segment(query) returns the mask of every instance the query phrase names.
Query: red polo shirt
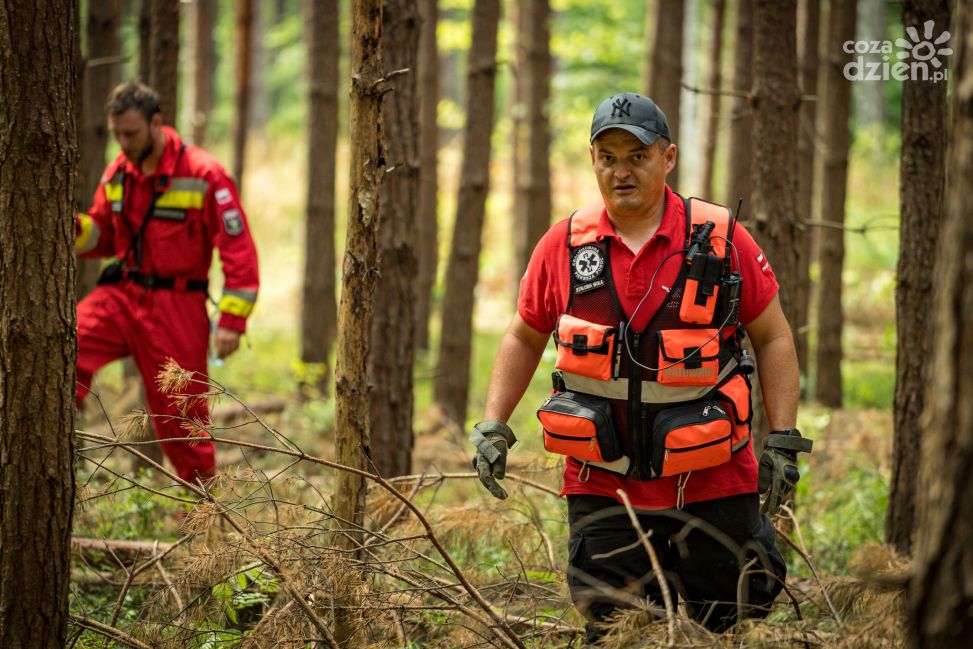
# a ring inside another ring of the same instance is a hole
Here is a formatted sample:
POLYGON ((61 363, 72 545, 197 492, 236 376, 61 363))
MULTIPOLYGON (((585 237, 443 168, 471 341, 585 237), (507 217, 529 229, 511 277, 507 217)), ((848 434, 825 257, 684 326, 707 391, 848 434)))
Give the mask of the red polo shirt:
MULTIPOLYGON (((597 232, 598 239, 611 238, 610 257, 612 277, 621 306, 636 330, 644 329, 665 298, 677 277, 683 254, 669 255, 685 246, 685 208, 682 199, 666 185, 665 209, 659 229, 638 252, 632 252, 616 234, 607 212, 603 211, 597 232)), ((518 311, 525 322, 539 332, 552 333, 560 315, 566 312, 570 288, 570 268, 567 227, 569 221, 565 219, 552 226, 536 246, 520 287, 518 311)), ((561 494, 590 494, 617 498, 616 489, 624 489, 635 507, 646 510, 676 507, 679 475, 647 481, 624 479, 604 471, 592 470, 586 482, 579 481, 580 463, 568 457, 561 494)), ((732 261, 743 277, 740 319, 746 325, 761 314, 776 294, 778 285, 768 260, 741 223, 737 223, 732 237, 736 252, 732 261)), ((691 473, 683 488, 683 502, 690 503, 756 491, 757 461, 750 448, 734 453, 730 463, 691 473)))

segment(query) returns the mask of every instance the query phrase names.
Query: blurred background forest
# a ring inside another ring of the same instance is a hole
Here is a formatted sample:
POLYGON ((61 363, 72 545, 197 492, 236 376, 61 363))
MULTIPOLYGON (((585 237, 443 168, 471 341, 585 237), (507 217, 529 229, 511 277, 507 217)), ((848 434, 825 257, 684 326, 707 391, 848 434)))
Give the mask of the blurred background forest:
MULTIPOLYGON (((801 1, 797 13, 797 61, 790 62, 800 83, 798 234, 793 242, 803 253, 762 242, 775 269, 807 260, 807 305, 792 326, 804 339, 800 427, 816 447, 802 469, 795 520, 789 521, 791 596, 767 622, 736 630, 744 646, 900 646, 903 641, 905 555, 911 540, 884 545, 893 469, 893 403, 896 392, 896 288, 899 253, 903 83, 895 79, 847 82, 845 114, 821 98, 828 70, 851 59, 828 39, 850 25, 853 41, 894 41, 904 35, 903 4, 878 0, 840 3, 845 24, 829 23, 828 2, 801 1), (833 214, 833 163, 844 158, 837 134, 848 124, 846 196, 833 214), (837 285, 821 281, 836 235, 845 248, 837 263, 837 285), (844 314, 835 327, 820 319, 823 290, 826 315, 844 314)), ((523 17, 537 8, 528 0, 504 1, 497 31, 496 78, 489 127, 489 177, 471 317, 469 379, 462 407, 438 397, 437 378, 464 366, 442 362, 443 307, 461 197, 464 127, 471 100, 467 93, 474 0, 435 1, 438 80, 434 102, 437 136, 436 249, 417 248, 416 256, 438 259, 427 321, 415 323, 411 452, 392 474, 432 475, 402 483, 473 580, 532 647, 576 645, 581 620, 569 605, 564 587, 566 520, 562 502, 529 484, 559 488, 560 459, 544 453, 534 411, 549 390, 552 347, 510 423, 522 442, 512 454, 513 500, 498 504, 471 479, 466 427, 479 419, 496 346, 515 309, 526 204, 537 187, 530 156, 530 90, 540 83, 527 68, 537 42, 523 17)), ((185 0, 178 4, 179 41, 170 45, 178 76, 173 123, 183 136, 208 148, 237 177, 260 257, 261 293, 240 352, 211 368, 211 378, 236 398, 216 397, 214 419, 226 437, 264 444, 278 430, 310 456, 334 458, 333 347, 310 355, 302 337, 309 206, 316 196, 307 161, 328 156, 314 149, 308 78, 327 63, 313 58, 311 6, 296 0, 185 0), (200 11, 212 21, 201 33, 200 11)), ((591 116, 599 101, 618 91, 652 92, 653 44, 669 37, 667 58, 653 67, 676 71, 676 110, 659 101, 678 128, 679 164, 674 190, 735 206, 742 199, 741 219, 759 234, 749 179, 750 136, 733 133, 751 118, 749 79, 740 80, 740 48, 754 30, 747 0, 551 0, 549 7, 549 93, 540 112, 548 127, 550 223, 599 198, 587 150, 591 116), (656 28, 675 12, 681 19, 681 38, 656 28)), ((91 448, 78 468, 81 489, 74 533, 77 538, 180 545, 191 535, 194 550, 151 580, 138 580, 105 550, 81 551, 72 592, 73 646, 102 646, 98 620, 152 646, 302 646, 308 625, 279 594, 289 587, 212 509, 130 488, 117 474, 140 470, 138 482, 165 491, 162 480, 118 451, 91 448)), ((324 570, 329 579, 292 575, 308 592, 330 592, 351 579, 325 550, 305 557, 285 540, 323 519, 334 475, 319 464, 298 464, 269 450, 220 445, 220 497, 249 522, 264 548, 324 570)), ((359 641, 373 647, 504 645, 458 602, 433 604, 426 594, 450 574, 439 562, 429 569, 411 544, 406 552, 381 559, 403 562, 403 572, 429 570, 439 575, 405 589, 365 586, 359 641)), ((81 4, 81 50, 87 57, 86 80, 98 69, 112 82, 153 75, 145 67, 151 2, 83 0, 81 4), (111 42, 91 25, 116 30, 111 42)), ((334 284, 340 290, 349 183, 348 99, 350 3, 323 3, 340 33, 335 111, 337 126, 333 200, 334 284)), ((101 371, 79 427, 97 433, 125 429, 139 403, 137 379, 120 362, 101 371)), ((423 533, 392 498, 372 488, 365 527, 399 537, 423 533)), ((613 647, 664 646, 665 631, 639 633, 634 619, 622 620, 613 647)), ((119 149, 108 137, 104 160, 87 157, 80 175, 98 174, 119 149)), ((101 106, 86 99, 85 128, 97 129, 101 106)), ((402 348, 373 349, 383 363, 400 364, 402 348)), ((729 646, 702 632, 685 640, 696 646, 729 646)), ((396 581, 388 571, 367 579, 396 581)), ((211 284, 222 282, 216 264, 211 284)))

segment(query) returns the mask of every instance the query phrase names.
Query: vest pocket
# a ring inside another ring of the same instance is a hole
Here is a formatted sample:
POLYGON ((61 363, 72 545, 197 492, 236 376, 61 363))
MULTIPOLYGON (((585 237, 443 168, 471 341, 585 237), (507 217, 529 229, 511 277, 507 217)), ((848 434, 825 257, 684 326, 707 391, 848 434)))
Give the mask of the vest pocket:
POLYGON ((720 347, 719 330, 715 328, 703 329, 669 329, 658 331, 659 351, 658 370, 656 379, 658 383, 673 386, 702 386, 715 385, 719 374, 719 351, 720 347))
POLYGON ((599 380, 611 380, 614 376, 614 361, 617 344, 617 328, 593 323, 565 314, 559 318, 554 334, 554 338, 557 349, 556 369, 599 380))
POLYGON ((653 421, 653 472, 660 476, 671 476, 724 464, 730 460, 732 427, 728 412, 713 399, 661 410, 653 421))
POLYGON ((748 379, 742 374, 734 374, 717 389, 717 397, 721 403, 728 406, 732 414, 733 431, 732 438, 732 451, 735 452, 745 447, 750 437, 750 423, 752 418, 751 403, 751 389, 748 379))
POLYGON ((571 456, 583 461, 596 462, 610 462, 621 458, 622 453, 614 427, 610 403, 606 399, 579 393, 566 391, 553 393, 536 412, 543 427, 545 449, 550 452, 571 456))

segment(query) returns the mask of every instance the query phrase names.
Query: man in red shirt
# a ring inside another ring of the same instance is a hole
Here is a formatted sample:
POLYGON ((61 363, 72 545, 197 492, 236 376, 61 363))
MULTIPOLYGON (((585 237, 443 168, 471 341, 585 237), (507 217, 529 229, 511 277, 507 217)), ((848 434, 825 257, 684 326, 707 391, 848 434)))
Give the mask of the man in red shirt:
MULTIPOLYGON (((155 377, 170 358, 196 376, 181 392, 197 396, 207 391, 206 377, 210 327, 206 306, 209 270, 214 248, 218 249, 225 281, 213 341, 215 355, 221 359, 235 352, 257 296, 259 282, 256 252, 236 188, 221 165, 204 150, 184 143, 173 129, 163 125, 158 96, 149 86, 129 82, 114 89, 107 106, 109 128, 123 151, 105 170, 88 214, 78 214, 75 252, 83 258, 116 257, 104 270, 95 289, 78 304, 77 407, 88 394, 94 372, 107 363, 131 355, 142 376, 155 433, 161 441, 194 435, 186 420, 208 422, 208 409, 204 399, 189 399, 180 407, 158 389, 155 377)), ((211 441, 163 442, 163 450, 181 478, 191 481, 215 474, 215 452, 211 441)))
POLYGON ((554 396, 542 409, 546 448, 568 455, 561 494, 567 497, 570 525, 568 581, 573 600, 589 621, 589 641, 600 636, 597 624, 617 609, 646 600, 662 605, 662 589, 623 507, 621 492, 632 502, 662 564, 669 591, 683 597, 691 614, 715 632, 735 624, 739 609, 749 616, 765 615, 786 576, 771 523, 760 511, 757 461, 749 442, 751 360, 740 346, 743 324, 755 350, 768 418, 773 432, 760 465, 760 492, 768 492, 767 507, 775 510, 797 482, 795 454, 809 444, 795 429, 798 394, 798 368, 791 332, 780 307, 777 282, 767 260, 743 226, 732 221, 726 208, 680 197, 665 182, 677 159, 664 114, 648 97, 622 92, 603 101, 593 117, 589 155, 603 200, 554 225, 537 244, 521 284, 517 311, 500 345, 490 381, 484 417, 471 434, 481 481, 499 499, 507 496, 495 479, 504 477, 507 448, 517 440, 505 423, 526 389, 553 331, 559 352, 554 396), (602 409, 611 424, 583 414, 602 409), (573 423, 562 430, 553 430, 567 416, 573 423), (703 305, 701 315, 686 306, 703 305))

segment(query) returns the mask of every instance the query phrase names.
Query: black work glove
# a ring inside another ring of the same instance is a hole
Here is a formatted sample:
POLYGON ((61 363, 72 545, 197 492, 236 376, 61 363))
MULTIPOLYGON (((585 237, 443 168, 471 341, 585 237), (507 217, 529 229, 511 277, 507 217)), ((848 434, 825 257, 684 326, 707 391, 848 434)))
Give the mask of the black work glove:
POLYGON ((760 512, 769 515, 776 514, 782 505, 790 500, 800 476, 797 465, 797 452, 810 452, 813 444, 811 440, 802 438, 798 429, 791 428, 781 431, 772 431, 767 438, 759 461, 758 476, 758 490, 764 497, 760 512))
POLYGON ((496 420, 487 420, 475 425, 469 439, 475 445, 477 450, 473 460, 473 466, 478 472, 480 481, 490 492, 493 496, 499 499, 507 499, 507 492, 498 484, 497 479, 503 479, 505 475, 506 462, 508 448, 513 446, 516 442, 516 438, 511 430, 504 422, 496 420))

